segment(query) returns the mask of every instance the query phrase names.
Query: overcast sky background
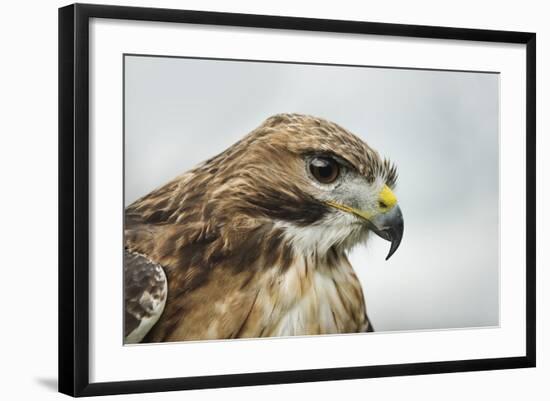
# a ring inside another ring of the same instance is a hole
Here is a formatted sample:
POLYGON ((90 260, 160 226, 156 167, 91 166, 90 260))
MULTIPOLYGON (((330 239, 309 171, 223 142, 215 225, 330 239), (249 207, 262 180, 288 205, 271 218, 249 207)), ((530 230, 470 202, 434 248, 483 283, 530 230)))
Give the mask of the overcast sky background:
POLYGON ((310 114, 331 120, 350 130, 397 164, 399 175, 396 193, 405 218, 405 231, 401 246, 388 262, 384 260, 389 248, 388 242, 372 237, 366 247, 360 246, 352 252, 350 259, 363 285, 368 313, 376 331, 454 328, 499 325, 498 220, 499 216, 498 151, 499 75, 481 73, 309 65, 125 56, 125 201, 126 205, 204 160, 220 152, 262 123, 270 115, 285 112, 310 114))

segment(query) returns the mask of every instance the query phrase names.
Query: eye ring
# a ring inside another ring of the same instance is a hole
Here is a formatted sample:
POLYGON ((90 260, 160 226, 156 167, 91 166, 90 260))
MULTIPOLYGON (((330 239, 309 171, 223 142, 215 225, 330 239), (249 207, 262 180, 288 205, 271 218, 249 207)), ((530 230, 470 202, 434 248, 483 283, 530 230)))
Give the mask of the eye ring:
POLYGON ((340 175, 340 164, 333 159, 329 157, 323 157, 319 156, 317 157, 313 157, 309 162, 309 170, 312 176, 318 181, 323 184, 330 184, 336 181, 336 180, 340 175))

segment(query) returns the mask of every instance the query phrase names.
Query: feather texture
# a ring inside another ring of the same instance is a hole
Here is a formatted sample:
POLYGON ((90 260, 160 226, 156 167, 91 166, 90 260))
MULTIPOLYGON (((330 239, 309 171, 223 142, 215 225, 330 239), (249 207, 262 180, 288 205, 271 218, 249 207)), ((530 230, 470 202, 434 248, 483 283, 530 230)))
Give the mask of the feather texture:
POLYGON ((332 155, 343 160, 369 183, 383 182, 390 186, 396 185, 396 169, 356 136, 336 124, 315 117, 293 114, 282 114, 269 118, 258 128, 231 147, 133 203, 126 209, 125 246, 127 253, 143 255, 155 265, 162 266, 168 282, 166 305, 160 318, 144 339, 148 342, 360 332, 370 330, 361 286, 346 256, 348 247, 365 239, 368 230, 350 217, 330 209, 321 199, 322 195, 304 171, 304 158, 312 154, 332 155))

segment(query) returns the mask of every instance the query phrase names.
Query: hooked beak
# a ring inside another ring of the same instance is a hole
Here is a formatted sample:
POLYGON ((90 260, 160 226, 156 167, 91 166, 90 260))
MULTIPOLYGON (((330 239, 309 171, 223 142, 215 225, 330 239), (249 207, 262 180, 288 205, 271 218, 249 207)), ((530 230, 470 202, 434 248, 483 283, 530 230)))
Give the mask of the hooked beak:
POLYGON ((399 206, 395 205, 392 209, 384 213, 379 214, 374 217, 367 220, 367 224, 372 231, 379 236, 384 239, 391 242, 390 250, 385 260, 387 260, 393 255, 400 245, 402 239, 404 228, 404 222, 401 210, 399 206))
POLYGON ((385 260, 388 260, 395 252, 398 248, 402 239, 404 228, 404 222, 402 213, 400 207, 395 203, 387 210, 372 216, 370 214, 333 201, 326 201, 328 205, 360 217, 365 220, 369 229, 382 238, 391 242, 390 250, 385 260))

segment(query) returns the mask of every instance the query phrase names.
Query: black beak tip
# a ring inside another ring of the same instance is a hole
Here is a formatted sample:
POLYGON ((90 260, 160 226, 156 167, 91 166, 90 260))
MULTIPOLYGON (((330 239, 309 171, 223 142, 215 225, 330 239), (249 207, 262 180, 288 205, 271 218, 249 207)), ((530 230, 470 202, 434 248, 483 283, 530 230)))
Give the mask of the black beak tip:
POLYGON ((386 214, 376 222, 371 222, 369 227, 377 235, 386 240, 391 242, 391 244, 389 252, 385 259, 387 260, 396 252, 400 245, 403 236, 404 228, 404 222, 400 207, 396 206, 393 210, 386 214))
POLYGON ((385 257, 386 262, 396 251, 398 249, 402 239, 403 233, 403 223, 401 220, 401 222, 391 229, 389 230, 388 235, 389 239, 391 240, 391 244, 389 252, 386 258, 385 257))
POLYGON ((390 249, 388 254, 385 259, 387 261, 396 251, 399 246, 399 243, 395 242, 397 241, 392 241, 390 249))

